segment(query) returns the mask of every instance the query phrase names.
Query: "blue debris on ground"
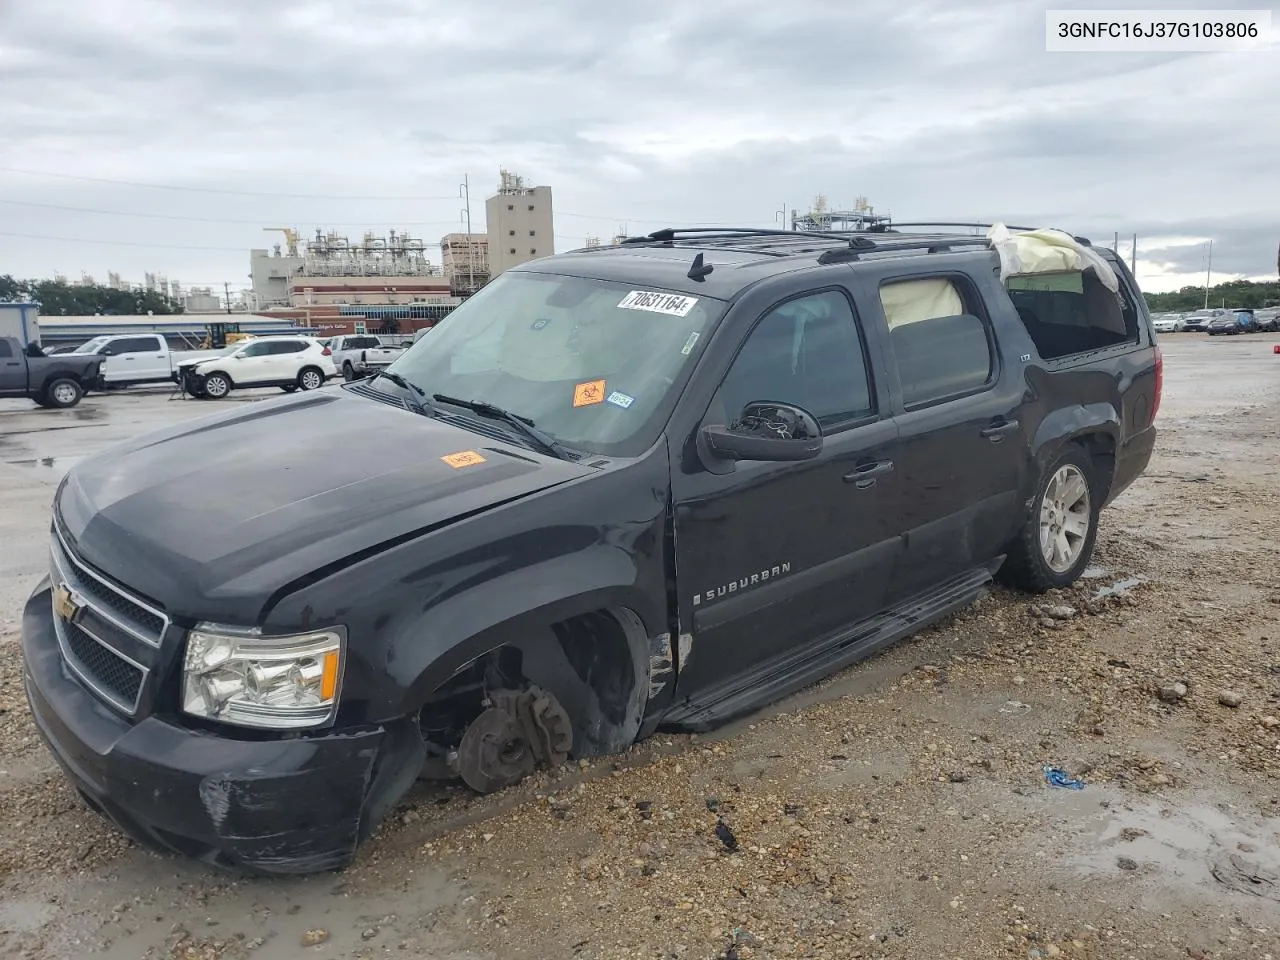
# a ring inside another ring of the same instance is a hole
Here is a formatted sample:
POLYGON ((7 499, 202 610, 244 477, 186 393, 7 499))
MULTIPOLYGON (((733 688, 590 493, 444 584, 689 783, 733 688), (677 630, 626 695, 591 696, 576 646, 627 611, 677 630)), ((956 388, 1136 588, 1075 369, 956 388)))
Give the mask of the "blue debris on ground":
POLYGON ((1078 790, 1084 789, 1085 785, 1083 781, 1071 777, 1061 768, 1053 766, 1045 766, 1044 771, 1045 779, 1050 786, 1078 790))

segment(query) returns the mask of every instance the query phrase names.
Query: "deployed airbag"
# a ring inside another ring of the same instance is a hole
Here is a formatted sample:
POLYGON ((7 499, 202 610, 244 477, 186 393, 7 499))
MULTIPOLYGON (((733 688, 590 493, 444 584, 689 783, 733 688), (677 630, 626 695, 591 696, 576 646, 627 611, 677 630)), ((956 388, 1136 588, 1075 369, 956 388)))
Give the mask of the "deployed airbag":
POLYGON ((1092 270, 1104 286, 1113 293, 1119 295, 1119 281, 1110 264, 1093 250, 1079 243, 1069 235, 1061 231, 1047 229, 1014 233, 1002 224, 994 224, 988 232, 987 238, 999 255, 1001 270, 1000 278, 1002 283, 1012 276, 1092 270))

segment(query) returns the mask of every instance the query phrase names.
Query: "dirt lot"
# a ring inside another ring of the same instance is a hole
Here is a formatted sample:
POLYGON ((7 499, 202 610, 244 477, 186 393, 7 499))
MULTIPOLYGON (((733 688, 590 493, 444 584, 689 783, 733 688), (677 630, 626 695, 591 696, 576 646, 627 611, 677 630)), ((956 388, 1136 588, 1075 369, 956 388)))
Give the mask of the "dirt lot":
MULTIPOLYGON (((0 404, 0 524, 3 584, 0 742, 0 950, 21 957, 198 958, 208 957, 655 958, 909 957, 1280 958, 1280 557, 1274 534, 1280 519, 1280 361, 1268 336, 1216 340, 1186 335, 1165 337, 1167 381, 1158 452, 1147 474, 1105 515, 1094 567, 1076 589, 1043 599, 999 591, 948 622, 713 739, 659 736, 624 757, 544 777, 490 799, 424 786, 401 806, 346 873, 288 881, 245 881, 142 852, 80 804, 53 768, 27 717, 14 638, 17 603, 38 577, 53 469, 40 475, 41 457, 78 456, 88 438, 18 433, 27 409, 0 404), (1043 769, 1051 764, 1084 781, 1081 790, 1049 786, 1043 769), (737 838, 733 852, 715 834, 720 819, 737 838)), ((124 401, 141 425, 158 399, 113 397, 87 400, 86 412, 124 401)))

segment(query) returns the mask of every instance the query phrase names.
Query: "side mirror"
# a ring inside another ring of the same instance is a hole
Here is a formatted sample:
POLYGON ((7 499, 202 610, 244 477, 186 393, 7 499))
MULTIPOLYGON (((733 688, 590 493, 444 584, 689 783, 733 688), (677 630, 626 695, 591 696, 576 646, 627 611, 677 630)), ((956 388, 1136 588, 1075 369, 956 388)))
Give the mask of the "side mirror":
POLYGON ((730 461, 749 460, 772 462, 802 461, 814 458, 822 451, 823 443, 820 426, 811 414, 798 406, 774 402, 754 402, 746 405, 737 421, 730 425, 708 425, 701 428, 698 439, 703 453, 713 459, 730 461))

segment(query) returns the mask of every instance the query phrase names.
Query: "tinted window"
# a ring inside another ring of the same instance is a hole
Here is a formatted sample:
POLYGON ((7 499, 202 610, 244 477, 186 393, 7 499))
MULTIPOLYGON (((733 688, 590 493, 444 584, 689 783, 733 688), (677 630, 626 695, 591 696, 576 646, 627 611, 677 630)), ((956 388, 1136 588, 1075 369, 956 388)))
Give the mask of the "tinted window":
POLYGON ((871 388, 857 325, 848 300, 841 293, 830 291, 790 301, 772 310, 754 328, 735 359, 716 396, 708 419, 733 422, 747 403, 758 401, 781 401, 800 406, 815 416, 823 427, 866 416, 873 411, 871 388))
POLYGON ((112 342, 110 346, 112 353, 116 355, 128 353, 159 352, 160 348, 158 337, 137 337, 135 338, 125 338, 112 342))
POLYGON ((961 292, 948 278, 926 278, 884 284, 881 289, 881 299, 885 312, 903 394, 903 403, 908 407, 919 406, 969 392, 985 385, 993 374, 994 360, 985 324, 979 317, 967 312, 961 292))
POLYGON ((354 350, 375 348, 380 345, 375 337, 364 337, 354 336, 345 338, 343 342, 343 349, 354 350))
POLYGON ((268 348, 268 353, 274 355, 299 353, 304 350, 307 345, 301 341, 279 341, 266 344, 268 348))
POLYGON ((0 339, 0 357, 4 357, 9 358, 13 357, 13 353, 12 348, 8 340, 0 339))
POLYGON ((270 344, 265 342, 252 343, 245 347, 238 355, 242 357, 253 357, 264 356, 269 352, 270 344))

